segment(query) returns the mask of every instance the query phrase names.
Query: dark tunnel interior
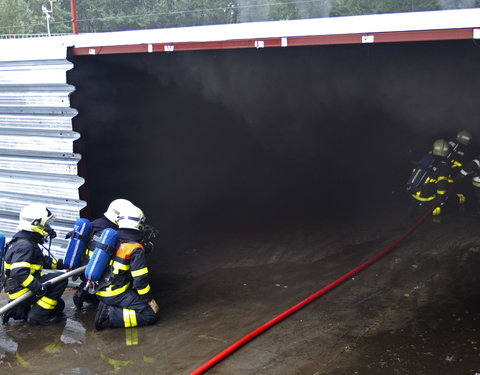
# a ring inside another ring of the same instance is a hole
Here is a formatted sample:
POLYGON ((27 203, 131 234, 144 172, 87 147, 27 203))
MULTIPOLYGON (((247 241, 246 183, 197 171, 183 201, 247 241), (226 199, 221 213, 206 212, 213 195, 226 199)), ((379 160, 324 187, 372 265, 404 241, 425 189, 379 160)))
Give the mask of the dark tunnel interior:
POLYGON ((87 56, 69 56, 75 67, 68 73, 68 82, 77 88, 71 97, 71 106, 79 111, 72 124, 81 136, 75 147, 83 156, 80 174, 87 179, 82 193, 88 204, 85 215, 94 218, 102 214, 111 200, 121 197, 129 199, 143 209, 149 223, 157 227, 166 246, 203 236, 212 236, 221 231, 254 229, 361 216, 410 202, 404 186, 412 167, 411 162, 429 150, 435 138, 453 138, 460 129, 470 130, 476 138, 480 111, 477 96, 480 79, 478 72, 480 48, 471 41, 430 42, 302 47, 87 56))

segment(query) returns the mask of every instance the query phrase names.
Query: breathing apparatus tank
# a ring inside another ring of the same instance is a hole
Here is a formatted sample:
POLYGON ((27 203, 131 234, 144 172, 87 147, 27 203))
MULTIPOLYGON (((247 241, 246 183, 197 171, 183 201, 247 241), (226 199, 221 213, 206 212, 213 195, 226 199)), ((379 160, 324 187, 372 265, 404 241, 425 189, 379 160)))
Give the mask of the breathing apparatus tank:
POLYGON ((0 258, 3 262, 4 249, 5 247, 6 238, 4 234, 0 232, 0 258))
POLYGON ((433 164, 435 160, 434 156, 430 154, 425 154, 422 158, 416 165, 409 178, 407 182, 407 190, 413 190, 419 186, 424 182, 425 178, 431 169, 433 164))
POLYGON ((5 250, 5 246, 6 238, 4 234, 0 232, 0 291, 1 291, 3 287, 4 269, 4 262, 5 250))
POLYGON ((111 258, 116 250, 118 239, 117 232, 111 228, 105 228, 102 232, 91 257, 88 263, 84 274, 87 281, 87 288, 92 282, 96 282, 100 280, 111 258))
POLYGON ((88 245, 89 237, 91 229, 91 223, 88 219, 80 218, 76 220, 69 242, 64 260, 65 267, 72 270, 80 266, 81 259, 82 255, 83 255, 88 245))

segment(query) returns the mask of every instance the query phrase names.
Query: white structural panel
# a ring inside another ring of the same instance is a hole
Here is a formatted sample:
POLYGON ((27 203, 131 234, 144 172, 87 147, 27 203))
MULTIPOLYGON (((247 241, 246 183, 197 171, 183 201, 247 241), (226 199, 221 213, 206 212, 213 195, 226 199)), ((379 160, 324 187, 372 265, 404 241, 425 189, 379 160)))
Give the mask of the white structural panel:
POLYGON ((37 38, 17 40, 1 40, 0 45, 0 231, 10 238, 17 230, 19 212, 24 205, 35 202, 43 203, 52 210, 57 219, 53 225, 59 236, 52 242, 52 254, 62 258, 67 245, 65 235, 72 227, 86 203, 79 199, 79 187, 85 182, 78 176, 77 165, 81 156, 73 152, 73 143, 80 135, 72 130, 72 119, 77 113, 70 105, 69 95, 74 91, 74 87, 67 84, 67 71, 74 67, 66 58, 69 38, 37 38))

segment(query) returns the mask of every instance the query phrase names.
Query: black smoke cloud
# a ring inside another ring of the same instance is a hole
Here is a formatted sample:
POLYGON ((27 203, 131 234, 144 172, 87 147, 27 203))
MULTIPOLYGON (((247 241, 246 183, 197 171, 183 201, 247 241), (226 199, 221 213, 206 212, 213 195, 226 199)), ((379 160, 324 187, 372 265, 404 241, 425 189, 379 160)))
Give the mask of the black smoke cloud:
POLYGON ((82 134, 91 215, 100 214, 111 199, 124 196, 142 207, 151 221, 168 233, 191 235, 196 231, 213 233, 221 228, 247 227, 280 221, 312 219, 317 220, 373 212, 403 198, 405 181, 411 168, 410 161, 425 153, 437 137, 451 138, 463 128, 476 133, 480 110, 475 98, 479 78, 476 74, 480 50, 470 42, 438 42, 371 45, 332 46, 185 52, 164 54, 71 57, 75 65, 68 80, 78 88, 72 98, 72 106, 80 110, 73 127, 82 134))

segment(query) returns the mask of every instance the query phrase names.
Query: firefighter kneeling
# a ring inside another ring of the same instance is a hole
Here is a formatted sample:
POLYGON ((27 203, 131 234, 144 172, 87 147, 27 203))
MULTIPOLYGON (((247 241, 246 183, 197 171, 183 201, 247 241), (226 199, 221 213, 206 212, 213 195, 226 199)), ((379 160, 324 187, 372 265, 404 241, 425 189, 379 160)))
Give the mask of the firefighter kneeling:
POLYGON ((428 160, 428 162, 421 163, 414 169, 407 185, 407 189, 414 199, 415 204, 412 210, 412 215, 422 214, 435 202, 439 204, 432 213, 435 222, 439 222, 439 216, 444 209, 451 180, 450 169, 446 157, 449 152, 449 146, 446 140, 440 139, 434 142, 432 151, 421 160, 428 160))
MULTIPOLYGON (((31 324, 47 325, 57 323, 64 308, 65 304, 61 297, 68 283, 67 279, 47 287, 48 281, 60 274, 55 272, 43 275, 42 270, 46 268, 56 270, 63 269, 63 262, 43 253, 40 246, 57 235, 50 225, 54 218, 53 214, 42 204, 31 204, 26 206, 21 210, 19 220, 19 230, 7 246, 4 263, 5 271, 5 291, 11 301, 15 300, 29 291, 33 292, 34 295, 15 307, 6 312, 3 318, 3 324, 7 323, 9 319, 24 320, 31 324)), ((50 253, 49 248, 45 249, 50 253)))
POLYGON ((158 306, 151 295, 144 247, 140 244, 144 235, 144 225, 145 217, 142 211, 132 204, 128 204, 122 210, 118 218, 118 228, 117 233, 120 244, 109 263, 106 273, 105 282, 101 284, 96 294, 100 301, 95 319, 95 326, 98 331, 108 326, 112 328, 117 327, 129 327, 144 326, 154 324, 158 319, 158 306))

